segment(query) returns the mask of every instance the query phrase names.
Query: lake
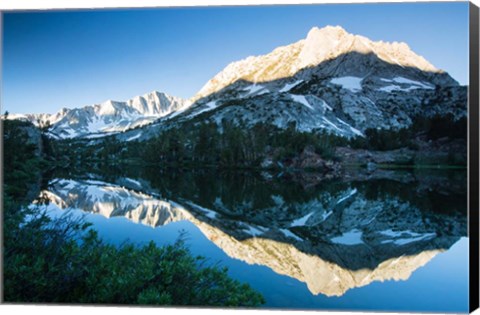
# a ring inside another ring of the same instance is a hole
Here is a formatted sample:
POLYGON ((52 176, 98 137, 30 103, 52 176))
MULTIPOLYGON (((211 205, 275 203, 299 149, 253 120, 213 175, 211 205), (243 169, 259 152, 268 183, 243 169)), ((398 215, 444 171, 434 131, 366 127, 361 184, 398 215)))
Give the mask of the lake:
POLYGON ((55 171, 46 178, 39 198, 34 205, 47 208, 51 217, 67 213, 85 216, 105 241, 115 244, 130 242, 141 245, 152 241, 159 245, 170 244, 183 237, 193 254, 207 257, 210 263, 228 267, 230 276, 250 285, 264 295, 267 308, 433 312, 468 312, 468 279, 467 192, 466 172, 462 170, 347 170, 341 179, 327 179, 321 174, 302 172, 277 173, 240 171, 225 171, 213 169, 189 170, 125 167, 91 172, 55 171))

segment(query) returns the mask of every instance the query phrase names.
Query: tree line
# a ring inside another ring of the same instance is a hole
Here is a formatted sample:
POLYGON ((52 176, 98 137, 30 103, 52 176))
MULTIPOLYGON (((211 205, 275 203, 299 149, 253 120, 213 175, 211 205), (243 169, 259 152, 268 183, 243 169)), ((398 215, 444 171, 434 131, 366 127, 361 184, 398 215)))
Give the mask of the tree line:
POLYGON ((135 161, 148 164, 178 166, 210 166, 228 168, 260 168, 263 161, 267 158, 274 162, 273 165, 286 164, 308 148, 325 160, 337 160, 342 157, 335 156, 335 148, 341 146, 348 146, 355 149, 386 151, 405 147, 416 150, 415 140, 420 137, 427 141, 443 138, 454 139, 467 139, 467 118, 455 119, 451 114, 429 118, 416 117, 408 128, 394 129, 367 129, 362 137, 347 138, 328 133, 322 130, 307 132, 298 130, 294 121, 284 128, 266 124, 257 124, 249 127, 244 123, 233 124, 223 121, 220 125, 210 122, 187 123, 179 127, 175 127, 161 131, 149 140, 124 142, 113 136, 105 137, 99 144, 87 144, 88 140, 67 140, 57 141, 51 150, 56 159, 66 161, 71 164, 81 164, 87 162, 110 163, 125 161, 135 161))
POLYGON ((363 149, 384 151, 398 149, 403 147, 407 147, 412 149, 416 149, 414 140, 419 137, 423 137, 425 141, 433 140, 437 140, 441 138, 454 139, 460 139, 467 140, 467 131, 468 125, 467 116, 457 119, 451 114, 445 115, 436 115, 432 117, 417 117, 413 118, 411 126, 405 128, 386 130, 388 129, 380 129, 370 128, 365 131, 365 137, 357 137, 350 140, 349 145, 354 148, 359 148, 363 149))
POLYGON ((75 161, 99 162, 106 161, 112 162, 119 161, 140 161, 147 164, 181 166, 211 166, 227 168, 259 168, 263 160, 268 157, 277 162, 287 163, 308 148, 325 159, 334 159, 335 147, 348 144, 348 139, 322 131, 314 132, 305 132, 297 130, 295 123, 290 123, 287 128, 282 129, 272 125, 260 124, 248 127, 241 123, 236 125, 223 121, 219 127, 216 123, 203 122, 193 125, 185 125, 164 130, 157 135, 145 141, 122 142, 114 137, 106 137, 100 144, 86 145, 78 145, 79 141, 63 140, 57 143, 54 154, 57 159, 65 159, 75 161))

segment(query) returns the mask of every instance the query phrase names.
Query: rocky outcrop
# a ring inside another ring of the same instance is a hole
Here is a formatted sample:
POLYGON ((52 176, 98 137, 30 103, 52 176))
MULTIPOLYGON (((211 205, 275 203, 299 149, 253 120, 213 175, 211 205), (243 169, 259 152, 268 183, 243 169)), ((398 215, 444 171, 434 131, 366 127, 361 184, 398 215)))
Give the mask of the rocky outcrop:
POLYGON ((303 149, 303 151, 290 159, 284 160, 281 162, 274 160, 278 150, 267 150, 266 156, 259 166, 264 169, 291 170, 308 170, 327 175, 332 178, 340 175, 341 165, 338 163, 331 160, 322 158, 320 154, 316 153, 313 147, 308 146, 303 149))
POLYGON ((416 164, 423 165, 451 165, 466 166, 467 160, 467 142, 463 139, 455 139, 443 138, 436 140, 427 140, 419 138, 412 140, 412 144, 416 149, 402 148, 394 150, 380 151, 360 149, 353 149, 349 147, 339 147, 335 149, 335 154, 340 160, 343 165, 362 165, 372 169, 379 165, 412 165, 416 164))
POLYGON ((413 164, 414 159, 416 152, 413 150, 407 148, 403 148, 395 150, 385 151, 375 151, 360 149, 353 149, 346 147, 340 147, 336 149, 335 154, 340 158, 343 164, 348 165, 362 165, 373 166, 373 164, 391 164, 398 165, 413 164))

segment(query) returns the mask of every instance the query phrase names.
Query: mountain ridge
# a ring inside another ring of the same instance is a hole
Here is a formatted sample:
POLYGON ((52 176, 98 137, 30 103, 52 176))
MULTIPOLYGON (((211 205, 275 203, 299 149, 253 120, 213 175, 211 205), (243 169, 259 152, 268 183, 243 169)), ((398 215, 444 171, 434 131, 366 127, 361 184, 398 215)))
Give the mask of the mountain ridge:
POLYGON ((467 88, 460 85, 446 73, 429 73, 413 68, 392 65, 380 59, 376 55, 353 52, 299 71, 294 76, 261 83, 240 79, 216 92, 199 99, 183 111, 166 116, 140 132, 136 130, 130 133, 138 135, 140 140, 152 137, 163 129, 178 126, 187 123, 212 122, 221 127, 223 121, 252 128, 257 123, 271 125, 284 129, 291 123, 295 123, 297 130, 307 132, 324 131, 349 138, 363 135, 367 129, 397 129, 409 127, 417 116, 429 117, 451 114, 457 119, 466 116, 467 88))
POLYGON ((306 38, 289 45, 278 47, 271 52, 263 55, 251 56, 238 61, 232 62, 205 84, 202 88, 192 99, 196 100, 206 96, 239 79, 243 79, 258 83, 264 81, 278 79, 293 75, 299 71, 309 66, 314 66, 337 57, 346 53, 354 51, 366 53, 374 52, 382 60, 403 66, 414 66, 423 71, 442 73, 443 71, 438 69, 428 62, 425 58, 414 53, 405 42, 385 42, 381 41, 375 42, 363 36, 350 34, 340 26, 327 26, 323 28, 313 27, 308 33, 306 38), (253 68, 245 66, 252 63, 261 65, 253 68), (279 67, 274 64, 281 63, 290 67, 279 67), (274 73, 268 71, 273 66, 274 73))
POLYGON ((171 96, 165 93, 156 91, 136 96, 126 101, 120 101, 108 100, 101 103, 71 109, 67 108, 63 108, 58 112, 54 114, 13 114, 8 117, 12 119, 22 119, 30 121, 39 127, 48 127, 48 134, 54 138, 72 138, 82 136, 90 136, 114 133, 123 131, 150 123, 161 117, 181 108, 187 105, 187 101, 179 97, 171 96))
MULTIPOLYGON (((51 117, 53 122, 48 134, 55 138, 93 138, 116 134, 120 140, 133 139, 143 140, 153 136, 162 129, 180 125, 201 117, 207 122, 215 122, 219 127, 224 120, 234 124, 245 123, 247 127, 257 123, 272 124, 283 129, 293 121, 300 131, 313 132, 321 130, 349 138, 364 135, 365 129, 396 129, 409 127, 415 115, 431 116, 452 113, 456 118, 466 116, 467 88, 458 84, 447 72, 438 69, 421 56, 413 52, 406 43, 373 41, 363 36, 351 34, 339 26, 328 26, 321 28, 315 27, 310 30, 305 38, 289 45, 278 47, 265 55, 251 56, 229 64, 212 78, 190 99, 186 100, 155 91, 123 102, 107 101, 103 103, 62 111, 51 117), (128 133, 124 137, 120 133, 128 133), (138 132, 140 126, 143 132, 138 132)), ((39 120, 45 122, 46 116, 32 116, 27 119, 39 120)))

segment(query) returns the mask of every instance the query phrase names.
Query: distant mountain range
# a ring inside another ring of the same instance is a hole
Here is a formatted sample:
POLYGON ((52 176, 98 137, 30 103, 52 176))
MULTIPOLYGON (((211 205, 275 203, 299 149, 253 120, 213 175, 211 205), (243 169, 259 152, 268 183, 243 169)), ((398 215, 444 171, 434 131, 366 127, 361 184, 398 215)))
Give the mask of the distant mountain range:
POLYGON ((181 109, 186 105, 186 101, 180 98, 171 96, 164 93, 153 91, 153 92, 140 96, 135 97, 125 102, 119 102, 110 100, 100 104, 71 109, 63 108, 57 113, 52 115, 46 114, 9 115, 9 117, 16 119, 26 119, 41 127, 48 127, 48 134, 55 138, 70 138, 81 137, 92 138, 120 132, 148 124, 163 116, 181 109))
POLYGON ((55 138, 93 138, 116 133, 121 140, 147 139, 162 129, 181 125, 186 122, 214 122, 221 126, 222 121, 250 126, 260 123, 267 123, 283 128, 293 122, 300 131, 325 131, 346 137, 363 136, 366 129, 371 128, 395 129, 409 126, 415 116, 429 116, 451 114, 458 118, 467 114, 467 88, 458 84, 449 74, 436 68, 422 57, 416 54, 404 43, 374 42, 365 37, 351 34, 338 26, 311 29, 306 38, 292 44, 277 48, 267 55, 253 56, 230 64, 213 78, 191 99, 186 100, 158 92, 154 92, 123 102, 108 101, 100 104, 73 109, 64 109, 53 115, 10 115, 10 117, 27 119, 39 125, 50 125, 48 133, 55 138))

